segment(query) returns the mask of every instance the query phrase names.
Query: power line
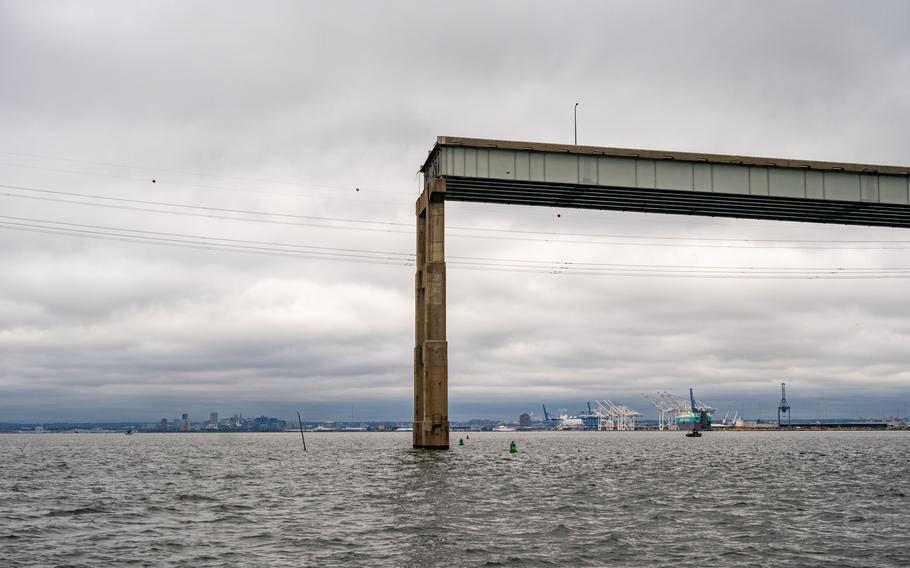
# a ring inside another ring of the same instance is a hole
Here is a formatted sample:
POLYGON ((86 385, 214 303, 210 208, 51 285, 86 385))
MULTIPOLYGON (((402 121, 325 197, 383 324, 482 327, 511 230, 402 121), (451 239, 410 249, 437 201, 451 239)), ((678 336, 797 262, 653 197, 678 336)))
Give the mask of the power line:
MULTIPOLYGON (((910 248, 909 240, 808 240, 760 239, 735 239, 586 233, 567 233, 476 227, 448 226, 448 230, 455 231, 494 232, 497 240, 578 244, 589 244, 623 246, 753 249, 856 250, 905 250, 910 248), (578 236, 608 239, 627 239, 631 241, 657 240, 658 242, 595 241, 574 239, 562 239, 501 236, 508 233, 549 236, 578 236), (764 244, 732 244, 728 243, 768 243, 764 244), (710 241, 702 244, 696 241, 710 241), (786 243, 796 243, 787 247, 786 243)), ((205 211, 332 222, 362 224, 378 226, 413 227, 411 223, 303 215, 252 210, 234 209, 97 195, 4 184, 0 184, 0 188, 30 192, 143 205, 149 205, 205 211)), ((269 220, 228 217, 210 214, 194 214, 177 211, 151 209, 140 207, 123 206, 9 193, 1 193, 4 197, 23 198, 90 206, 97 206, 138 211, 243 221, 264 222, 313 227, 368 231, 376 229, 357 227, 342 227, 304 223, 294 223, 269 220)), ((494 238, 489 235, 451 233, 453 237, 481 239, 494 238)), ((384 229, 378 232, 413 234, 413 230, 384 229)))
MULTIPOLYGON (((331 196, 321 195, 303 195, 299 193, 282 192, 262 189, 253 189, 184 182, 164 179, 156 177, 152 183, 156 183, 156 187, 172 185, 187 187, 225 191, 252 193, 258 195, 275 195, 309 199, 350 201, 350 197, 342 197, 336 194, 331 196)), ((138 178, 131 176, 93 172, 88 172, 38 166, 0 162, 0 166, 34 169, 53 172, 125 180, 137 182, 149 183, 149 178, 138 178)), ((411 201, 410 200, 394 201, 380 201, 358 198, 357 203, 367 203, 400 206, 411 201)), ((360 192, 363 188, 356 187, 346 188, 352 193, 360 192)), ((331 186, 324 189, 333 189, 331 186)))
POLYGON ((142 235, 128 235, 83 229, 49 227, 4 221, 0 221, 0 228, 39 233, 74 236, 102 240, 147 244, 191 249, 247 253, 271 256, 279 256, 373 264, 384 264, 406 266, 412 266, 414 262, 398 257, 376 257, 365 255, 322 253, 314 251, 298 251, 279 248, 238 245, 227 243, 209 242, 186 239, 175 239, 142 235))
POLYGON ((631 268, 689 269, 706 270, 761 271, 785 272, 789 271, 812 272, 869 272, 892 271, 910 271, 910 267, 849 268, 843 267, 758 267, 754 266, 680 265, 654 264, 602 263, 571 261, 520 259, 481 257, 447 256, 447 261, 466 261, 500 263, 513 263, 538 265, 561 266, 583 269, 594 267, 631 268))
POLYGON ((414 225, 406 223, 325 217, 252 210, 234 209, 186 204, 180 204, 167 202, 85 194, 19 186, 6 185, 0 184, 2 188, 49 194, 62 195, 118 202, 171 207, 175 207, 206 211, 212 211, 222 213, 232 213, 247 214, 299 219, 316 220, 382 225, 405 226, 410 227, 414 225))
POLYGON ((4 220, 35 223, 39 223, 86 229, 110 231, 118 231, 143 235, 163 236, 196 239, 208 241, 221 241, 231 243, 237 243, 268 246, 297 248, 336 252, 373 254, 378 255, 392 255, 404 257, 405 259, 412 260, 416 257, 416 253, 406 253, 360 249, 307 245, 229 238, 192 234, 155 231, 77 223, 21 217, 0 215, 0 222, 4 220))
POLYGON ((615 271, 579 271, 565 272, 557 270, 543 270, 538 268, 460 265, 453 263, 461 270, 529 273, 538 274, 581 276, 611 276, 661 278, 723 279, 750 280, 885 280, 910 278, 910 273, 891 275, 847 275, 841 276, 784 274, 780 275, 722 274, 709 274, 687 273, 683 274, 667 273, 646 273, 615 271))
POLYGON ((385 233, 413 234, 413 231, 374 228, 370 227, 355 227, 331 225, 270 219, 248 218, 219 215, 215 213, 206 213, 155 209, 133 206, 108 203, 97 203, 31 195, 19 195, 0 192, 0 196, 21 198, 33 200, 99 207, 148 213, 153 213, 212 219, 251 222, 257 223, 320 228, 324 229, 343 230, 347 231, 354 230, 385 233))
MULTIPOLYGON (((779 272, 792 271, 829 273, 910 271, 910 267, 851 268, 841 267, 776 267, 697 265, 637 264, 527 259, 459 256, 447 256, 448 262, 507 265, 511 263, 550 266, 566 269, 586 269, 604 267, 614 268, 671 270, 675 269, 705 271, 762 271, 779 272)), ((49 220, 14 216, 0 215, 0 220, 47 224, 84 229, 125 232, 146 235, 173 237, 277 247, 309 249, 324 251, 398 256, 413 262, 417 254, 408 252, 380 251, 365 249, 330 247, 289 243, 218 237, 204 235, 156 231, 49 220)))
MULTIPOLYGON (((702 278, 803 280, 826 279, 885 279, 910 278, 910 267, 864 269, 840 268, 785 268, 676 266, 644 264, 579 263, 516 259, 451 257, 448 263, 458 268, 489 271, 588 276, 632 276, 670 278, 702 278)), ((414 259, 411 253, 349 249, 226 238, 102 226, 8 216, 0 216, 0 228, 58 235, 76 236, 96 239, 210 250, 377 264, 413 266, 414 259)))

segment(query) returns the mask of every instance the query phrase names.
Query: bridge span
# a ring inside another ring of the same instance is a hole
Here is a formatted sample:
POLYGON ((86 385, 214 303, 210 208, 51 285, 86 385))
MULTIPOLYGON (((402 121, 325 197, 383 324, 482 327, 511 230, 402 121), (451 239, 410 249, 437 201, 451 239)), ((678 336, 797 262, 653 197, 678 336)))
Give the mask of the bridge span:
POLYGON ((447 449, 449 444, 448 399, 448 355, 446 331, 445 201, 459 201, 791 221, 910 228, 910 167, 585 146, 449 137, 439 137, 422 167, 425 188, 416 203, 417 225, 417 247, 415 285, 414 420, 413 447, 447 449))

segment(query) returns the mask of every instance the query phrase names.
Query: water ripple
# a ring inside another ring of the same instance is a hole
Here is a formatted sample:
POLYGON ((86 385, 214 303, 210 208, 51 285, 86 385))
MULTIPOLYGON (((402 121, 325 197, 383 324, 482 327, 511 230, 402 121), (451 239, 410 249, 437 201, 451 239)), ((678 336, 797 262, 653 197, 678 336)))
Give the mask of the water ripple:
POLYGON ((376 566, 405 567, 460 566, 652 566, 660 564, 744 566, 910 566, 907 496, 910 434, 897 432, 717 433, 695 441, 672 433, 590 433, 472 434, 467 444, 445 452, 413 451, 407 434, 313 434, 305 454, 295 434, 165 435, 0 435, 0 558, 4 567, 71 566, 376 566), (519 444, 518 454, 507 453, 512 438, 519 444))

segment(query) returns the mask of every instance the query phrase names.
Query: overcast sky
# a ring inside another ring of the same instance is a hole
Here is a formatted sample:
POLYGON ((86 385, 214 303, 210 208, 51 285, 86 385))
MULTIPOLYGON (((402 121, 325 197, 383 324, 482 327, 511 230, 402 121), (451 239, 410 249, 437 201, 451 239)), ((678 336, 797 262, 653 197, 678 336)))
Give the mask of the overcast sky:
MULTIPOLYGON (((140 419, 239 412, 290 417, 298 407, 314 419, 410 419, 412 397, 414 202, 420 188, 416 171, 439 135, 571 143, 573 104, 580 101, 578 135, 582 144, 902 165, 910 163, 910 4, 903 2, 222 2, 72 2, 0 1, 0 421, 140 419)), ((589 400, 609 398, 653 415, 641 392, 696 390, 697 397, 725 411, 770 418, 785 380, 795 417, 906 415, 910 390, 910 279, 829 280, 719 279, 552 275, 466 269, 449 265, 448 312, 450 418, 509 417, 547 405, 577 411, 589 400)), ((447 255, 536 261, 793 268, 910 268, 910 230, 448 203, 447 255)))

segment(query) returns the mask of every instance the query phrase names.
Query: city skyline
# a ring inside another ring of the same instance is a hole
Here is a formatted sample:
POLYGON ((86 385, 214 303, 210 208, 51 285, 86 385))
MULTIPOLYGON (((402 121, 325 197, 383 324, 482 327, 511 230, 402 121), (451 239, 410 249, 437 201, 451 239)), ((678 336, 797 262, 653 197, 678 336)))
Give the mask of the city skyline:
MULTIPOLYGON (((304 422, 399 422, 411 420, 411 399, 403 399, 378 406, 374 401, 360 401, 352 405, 342 403, 289 405, 285 402, 259 405, 242 405, 233 409, 213 410, 213 406, 186 407, 168 412, 144 409, 124 410, 105 415, 82 416, 62 414, 35 416, 25 413, 4 415, 0 422, 17 423, 70 422, 156 422, 162 418, 179 420, 182 414, 188 414, 190 422, 201 423, 208 421, 212 413, 218 414, 221 420, 234 416, 253 418, 264 415, 295 422, 297 409, 301 410, 304 422)), ((451 405, 450 415, 455 422, 475 419, 508 420, 517 421, 519 415, 526 412, 536 420, 541 419, 544 404, 553 415, 562 410, 575 415, 586 408, 586 403, 598 399, 608 398, 630 406, 642 413, 646 420, 656 419, 657 411, 642 395, 625 397, 602 395, 586 399, 551 399, 538 402, 528 401, 486 403, 482 402, 468 403, 457 401, 451 405)), ((808 398, 788 392, 788 399, 793 407, 793 418, 801 420, 823 419, 905 417, 910 416, 910 398, 876 397, 855 397, 849 401, 838 398, 808 398)), ((775 417, 780 395, 778 390, 775 396, 770 394, 761 397, 698 396, 717 409, 715 416, 719 419, 728 413, 731 417, 737 413, 743 418, 769 420, 775 417)))

